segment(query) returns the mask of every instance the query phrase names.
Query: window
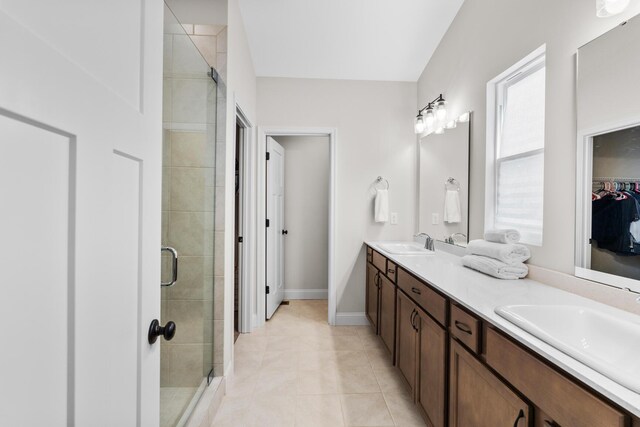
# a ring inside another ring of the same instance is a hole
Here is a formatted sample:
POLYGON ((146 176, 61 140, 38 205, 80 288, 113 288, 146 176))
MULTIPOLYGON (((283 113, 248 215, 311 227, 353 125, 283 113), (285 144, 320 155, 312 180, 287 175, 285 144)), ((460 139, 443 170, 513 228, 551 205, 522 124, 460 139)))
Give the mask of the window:
POLYGON ((522 234, 521 242, 538 246, 542 246, 543 218, 545 99, 545 55, 544 46, 506 71, 488 84, 487 168, 486 211, 485 228, 515 228, 522 234))

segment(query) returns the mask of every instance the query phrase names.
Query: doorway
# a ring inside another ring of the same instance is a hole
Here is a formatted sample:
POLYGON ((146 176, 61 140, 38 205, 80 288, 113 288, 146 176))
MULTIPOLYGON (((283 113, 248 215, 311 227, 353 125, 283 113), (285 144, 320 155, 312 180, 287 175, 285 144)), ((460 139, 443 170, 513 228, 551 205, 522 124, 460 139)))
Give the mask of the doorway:
POLYGON ((258 262, 256 266, 257 285, 254 290, 256 295, 257 315, 252 327, 259 327, 274 313, 281 300, 300 299, 327 299, 327 323, 335 325, 336 302, 333 270, 334 262, 335 192, 335 159, 336 129, 259 129, 259 142, 256 155, 265 160, 257 162, 257 229, 256 249, 258 262), (274 179, 268 172, 276 170, 271 162, 274 157, 271 148, 275 143, 283 148, 282 163, 283 200, 280 219, 277 207, 278 195, 273 191, 274 179), (324 169, 312 154, 307 154, 305 167, 304 140, 310 146, 323 140, 325 152, 324 169), (324 197, 308 189, 320 179, 324 185, 324 197), (317 231, 323 235, 323 243, 319 245, 309 236, 317 231), (316 178, 308 164, 322 169, 323 178, 316 178), (319 213, 325 218, 323 225, 313 221, 313 217, 319 213), (281 288, 282 292, 273 294, 274 286, 281 288), (316 270, 305 272, 310 265, 315 265, 316 270), (318 267, 323 274, 315 274, 318 267), (300 145, 293 145, 297 139, 300 145), (287 147, 292 152, 287 154, 287 147), (291 200, 287 201, 289 193, 291 200), (295 231, 290 225, 295 225, 295 231))

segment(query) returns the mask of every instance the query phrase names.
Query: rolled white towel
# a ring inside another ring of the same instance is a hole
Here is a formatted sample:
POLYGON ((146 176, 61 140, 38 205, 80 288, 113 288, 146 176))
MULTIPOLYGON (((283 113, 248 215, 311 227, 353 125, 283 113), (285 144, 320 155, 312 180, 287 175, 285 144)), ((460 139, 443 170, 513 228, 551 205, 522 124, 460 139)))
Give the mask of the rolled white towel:
POLYGON ((496 259, 505 263, 510 264, 524 262, 530 258, 530 251, 526 246, 519 244, 508 244, 489 242, 480 239, 469 242, 466 249, 467 254, 472 255, 479 255, 496 259))
POLYGON ((513 229, 490 229, 485 232, 484 237, 485 240, 491 242, 510 244, 518 243, 520 239, 520 234, 517 230, 513 229))
POLYGON ((462 264, 465 266, 488 275, 501 279, 512 280, 526 277, 528 273, 528 267, 522 263, 507 264, 495 259, 476 255, 467 255, 462 258, 462 264))

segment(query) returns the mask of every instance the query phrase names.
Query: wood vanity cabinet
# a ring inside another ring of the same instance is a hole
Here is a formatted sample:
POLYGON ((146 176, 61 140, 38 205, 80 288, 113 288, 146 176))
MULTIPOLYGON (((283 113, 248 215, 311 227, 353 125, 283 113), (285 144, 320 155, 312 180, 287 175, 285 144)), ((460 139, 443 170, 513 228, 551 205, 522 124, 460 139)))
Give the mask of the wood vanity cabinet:
POLYGON ((417 359, 418 369, 417 380, 416 401, 429 427, 446 427, 447 361, 447 350, 448 338, 446 330, 442 327, 423 311, 419 309, 416 321, 418 328, 418 354, 417 359))
POLYGON ((504 383, 460 344, 452 338, 451 343, 450 376, 449 423, 450 427, 512 427, 528 427, 531 415, 531 409, 527 403, 517 395, 504 383))
POLYGON ((384 344, 393 358, 395 347, 395 323, 396 293, 396 287, 394 283, 386 277, 380 274, 379 279, 379 310, 378 325, 379 334, 384 344))
POLYGON ((418 339, 415 318, 417 314, 417 305, 400 290, 397 294, 396 321, 396 365, 406 381, 413 395, 415 389, 417 366, 417 343, 418 339))
POLYGON ((378 309, 379 287, 378 283, 380 279, 378 271, 373 264, 367 262, 366 283, 366 314, 375 332, 378 333, 378 309))

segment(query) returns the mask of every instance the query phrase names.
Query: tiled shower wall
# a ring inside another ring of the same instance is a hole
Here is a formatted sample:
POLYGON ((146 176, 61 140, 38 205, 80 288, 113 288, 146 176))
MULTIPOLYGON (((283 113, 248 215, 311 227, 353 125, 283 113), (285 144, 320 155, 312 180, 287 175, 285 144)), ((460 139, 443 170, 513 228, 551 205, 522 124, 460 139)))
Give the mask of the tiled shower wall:
MULTIPOLYGON (((163 141, 163 151, 162 244, 174 247, 179 253, 179 277, 177 285, 162 290, 162 322, 173 320, 177 326, 176 337, 170 342, 162 341, 161 372, 161 386, 166 387, 197 387, 213 366, 215 355, 222 352, 215 345, 223 345, 222 327, 217 325, 214 337, 214 318, 223 318, 222 303, 214 305, 214 299, 222 301, 222 230, 218 230, 218 224, 224 224, 215 215, 216 210, 220 211, 217 201, 225 198, 216 196, 217 179, 221 174, 216 174, 217 155, 224 159, 224 154, 216 153, 217 147, 224 147, 224 139, 216 141, 220 133, 216 127, 218 102, 215 84, 206 74, 208 67, 226 63, 226 39, 219 45, 227 29, 210 26, 186 25, 165 35, 163 141), (206 59, 207 64, 194 48, 190 37, 206 59)), ((168 258, 163 258, 163 277, 166 282, 170 275, 168 258)))

